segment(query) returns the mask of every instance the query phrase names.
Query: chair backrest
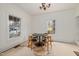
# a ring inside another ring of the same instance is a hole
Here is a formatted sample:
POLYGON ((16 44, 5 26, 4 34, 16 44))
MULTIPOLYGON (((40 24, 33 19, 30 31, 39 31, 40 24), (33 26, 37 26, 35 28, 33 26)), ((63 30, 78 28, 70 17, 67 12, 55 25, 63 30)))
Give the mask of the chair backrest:
POLYGON ((35 42, 41 43, 44 42, 42 43, 46 42, 47 36, 49 34, 45 33, 41 34, 42 33, 35 33, 33 34, 32 35, 32 41, 35 42))
POLYGON ((38 41, 38 35, 39 34, 36 33, 32 34, 32 41, 34 41, 34 42, 38 41))
POLYGON ((38 33, 39 34, 35 33, 33 35, 32 33, 32 38, 38 40, 42 40, 46 39, 47 35, 47 33, 42 34, 38 33))

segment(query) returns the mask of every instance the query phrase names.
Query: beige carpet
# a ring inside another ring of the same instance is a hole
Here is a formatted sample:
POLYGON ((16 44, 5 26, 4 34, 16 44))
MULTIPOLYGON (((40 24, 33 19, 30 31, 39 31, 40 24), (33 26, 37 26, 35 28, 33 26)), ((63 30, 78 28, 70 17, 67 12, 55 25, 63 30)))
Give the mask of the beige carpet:
MULTIPOLYGON (((49 54, 46 55, 49 56, 77 56, 73 51, 79 51, 78 48, 79 50, 79 47, 72 44, 61 43, 59 42, 54 42, 54 43, 51 50, 49 50, 49 54)), ((21 46, 23 47, 19 47, 15 49, 15 48, 12 49, 3 53, 1 53, 1 55, 6 56, 35 56, 32 50, 29 48, 25 46, 21 46)))

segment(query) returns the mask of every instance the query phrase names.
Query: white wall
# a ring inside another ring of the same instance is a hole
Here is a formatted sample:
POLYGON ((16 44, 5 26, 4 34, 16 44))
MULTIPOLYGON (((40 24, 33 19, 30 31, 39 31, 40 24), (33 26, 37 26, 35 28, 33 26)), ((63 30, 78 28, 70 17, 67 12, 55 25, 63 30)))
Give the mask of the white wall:
POLYGON ((25 13, 27 12, 25 12, 21 9, 15 5, 11 4, 0 4, 0 51, 3 51, 8 49, 16 45, 25 41, 26 41, 28 36, 31 31, 31 22, 30 24, 31 20, 31 17, 27 14, 25 13), (13 15, 21 18, 21 36, 14 38, 9 38, 9 26, 8 28, 9 24, 8 26, 9 22, 9 18, 8 20, 9 16, 9 15, 13 15))
POLYGON ((75 12, 76 10, 75 15, 75 23, 76 31, 75 36, 75 40, 73 41, 77 42, 75 43, 79 45, 79 4, 76 9, 75 7, 75 12))
POLYGON ((75 26, 75 18, 74 20, 75 9, 68 9, 70 10, 66 10, 55 12, 50 13, 46 14, 38 15, 33 17, 32 24, 33 24, 32 27, 33 31, 32 29, 33 34, 34 32, 38 32, 42 33, 43 32, 47 32, 47 25, 48 21, 53 20, 55 19, 56 21, 56 31, 54 39, 55 38, 54 40, 57 41, 70 42, 74 42, 75 36, 75 29, 76 31, 75 26))

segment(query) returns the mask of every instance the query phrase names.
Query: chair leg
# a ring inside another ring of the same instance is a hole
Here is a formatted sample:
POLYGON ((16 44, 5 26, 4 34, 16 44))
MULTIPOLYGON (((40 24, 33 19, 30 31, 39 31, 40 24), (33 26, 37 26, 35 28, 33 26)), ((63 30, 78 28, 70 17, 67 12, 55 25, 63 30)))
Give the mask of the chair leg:
POLYGON ((50 45, 52 49, 52 42, 50 42, 50 45))

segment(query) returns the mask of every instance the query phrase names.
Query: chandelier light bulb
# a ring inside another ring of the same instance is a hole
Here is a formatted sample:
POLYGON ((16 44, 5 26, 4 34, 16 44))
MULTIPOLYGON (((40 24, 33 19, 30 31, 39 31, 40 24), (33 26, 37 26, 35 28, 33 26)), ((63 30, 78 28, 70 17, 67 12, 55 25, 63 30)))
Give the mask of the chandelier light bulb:
POLYGON ((51 4, 49 3, 41 3, 40 9, 41 9, 45 10, 51 6, 51 4))

